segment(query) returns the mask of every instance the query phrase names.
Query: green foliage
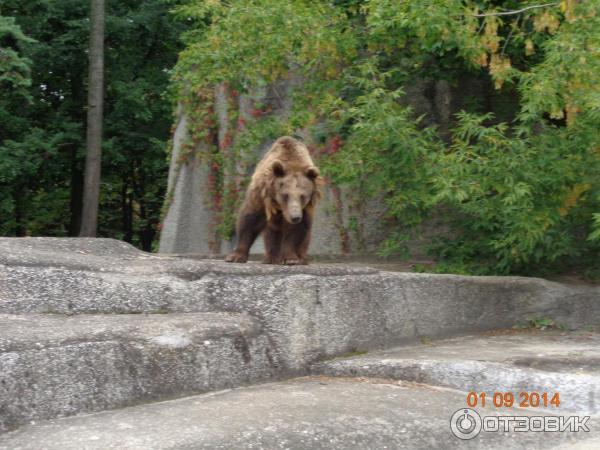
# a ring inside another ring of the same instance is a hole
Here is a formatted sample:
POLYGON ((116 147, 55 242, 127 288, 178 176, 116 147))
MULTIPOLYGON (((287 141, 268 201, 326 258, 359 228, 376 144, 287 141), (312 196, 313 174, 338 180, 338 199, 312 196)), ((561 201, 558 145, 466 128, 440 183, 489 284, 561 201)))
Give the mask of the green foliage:
POLYGON ((409 251, 407 246, 407 242, 409 241, 410 237, 408 233, 392 232, 381 244, 377 255, 386 258, 393 256, 400 256, 405 258, 409 258, 409 251))
POLYGON ((290 68, 298 66, 303 70, 323 76, 336 76, 335 66, 342 61, 353 48, 351 44, 353 38, 348 29, 344 29, 344 14, 326 2, 297 0, 235 0, 227 3, 218 1, 188 0, 185 4, 175 10, 178 16, 198 20, 202 23, 210 20, 210 27, 202 26, 187 35, 188 46, 181 56, 176 79, 191 84, 195 86, 209 86, 225 81, 242 90, 258 83, 268 84, 286 75, 290 68))
POLYGON ((593 241, 599 241, 600 239, 600 213, 595 213, 591 216, 593 216, 593 221, 592 230, 593 230, 590 234, 588 238, 588 240, 593 241))
MULTIPOLYGON (((473 14, 477 9, 475 3, 458 0, 421 0, 406 2, 394 0, 372 0, 366 4, 365 9, 370 34, 369 43, 372 49, 379 49, 388 54, 393 54, 400 48, 406 56, 410 56, 411 60, 407 67, 417 68, 431 57, 461 57, 467 64, 481 55, 483 48, 480 41, 472 38, 479 25, 473 14)), ((489 22, 496 22, 495 18, 489 22)))
POLYGON ((439 158, 437 175, 434 179, 436 190, 435 200, 450 204, 458 216, 454 225, 467 239, 466 244, 445 253, 448 258, 458 257, 462 260, 467 256, 485 261, 490 270, 496 273, 522 271, 543 263, 550 263, 564 256, 580 256, 587 246, 580 238, 581 212, 595 202, 589 195, 590 189, 598 189, 598 177, 600 161, 592 150, 599 145, 598 135, 585 125, 562 128, 549 128, 538 134, 509 135, 507 125, 483 126, 484 121, 490 116, 475 116, 464 113, 459 115, 459 124, 454 134, 455 138, 450 151, 439 158))
POLYGON ((598 1, 581 2, 576 9, 577 16, 568 21, 562 21, 555 34, 542 44, 543 59, 532 67, 530 71, 520 74, 520 89, 522 97, 522 108, 520 117, 525 123, 537 120, 545 113, 556 119, 562 119, 566 114, 584 112, 598 121, 600 117, 600 5, 598 1))
POLYGON ((512 328, 517 329, 522 329, 520 330, 529 329, 543 330, 552 329, 557 329, 564 330, 565 326, 558 324, 551 318, 542 316, 543 317, 539 317, 529 318, 524 322, 519 323, 512 328))
POLYGON ((422 181, 430 179, 432 166, 431 159, 441 148, 441 143, 437 138, 433 129, 419 129, 419 122, 408 107, 402 106, 399 101, 403 93, 400 88, 393 90, 386 87, 386 82, 392 77, 393 73, 379 73, 373 65, 369 64, 358 67, 357 75, 350 76, 347 85, 355 87, 357 94, 347 101, 337 105, 333 115, 340 119, 332 124, 346 137, 342 150, 321 163, 327 173, 341 183, 360 180, 364 192, 368 195, 384 197, 391 215, 400 218, 406 226, 419 223, 427 207, 426 200, 430 195, 431 184, 422 181))
MULTIPOLYGON (((598 129, 600 90, 600 5, 598 1, 576 2, 570 0, 517 14, 498 16, 491 13, 536 5, 534 1, 518 2, 416 0, 324 1, 315 2, 258 0, 229 2, 190 0, 177 9, 178 15, 195 24, 185 38, 188 44, 179 61, 175 79, 180 98, 223 82, 242 91, 267 85, 295 74, 304 79, 294 98, 294 111, 281 126, 285 130, 305 129, 311 133, 324 175, 336 183, 351 186, 353 191, 385 201, 389 222, 397 226, 382 246, 381 253, 387 256, 403 252, 410 232, 431 216, 443 214, 451 230, 435 239, 432 247, 440 264, 433 270, 466 273, 529 273, 560 269, 573 262, 593 268, 600 248, 600 146, 598 129), (466 110, 454 117, 444 136, 431 125, 431 118, 418 118, 406 104, 404 91, 416 80, 457 82, 465 78, 488 84, 488 96, 506 107, 491 107, 482 100, 461 103, 466 110), (500 124, 493 112, 507 118, 513 122, 500 124)), ((258 143, 267 134, 258 121, 250 126, 258 143)))
POLYGON ((32 39, 24 35, 21 29, 15 22, 14 17, 5 17, 0 14, 0 87, 3 89, 12 89, 22 92, 31 85, 30 72, 30 61, 19 54, 24 45, 34 42, 32 39))

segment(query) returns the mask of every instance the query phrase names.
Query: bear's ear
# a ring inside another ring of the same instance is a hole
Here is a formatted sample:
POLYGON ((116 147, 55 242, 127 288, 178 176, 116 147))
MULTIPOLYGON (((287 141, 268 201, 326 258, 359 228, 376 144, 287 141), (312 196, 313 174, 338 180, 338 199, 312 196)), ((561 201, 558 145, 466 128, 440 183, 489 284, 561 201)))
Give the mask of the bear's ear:
POLYGON ((271 169, 273 173, 276 177, 281 177, 285 176, 285 170, 282 163, 280 161, 276 160, 272 163, 271 169))
POLYGON ((319 177, 320 173, 318 168, 314 166, 311 166, 306 169, 305 174, 308 178, 314 181, 315 180, 319 177))

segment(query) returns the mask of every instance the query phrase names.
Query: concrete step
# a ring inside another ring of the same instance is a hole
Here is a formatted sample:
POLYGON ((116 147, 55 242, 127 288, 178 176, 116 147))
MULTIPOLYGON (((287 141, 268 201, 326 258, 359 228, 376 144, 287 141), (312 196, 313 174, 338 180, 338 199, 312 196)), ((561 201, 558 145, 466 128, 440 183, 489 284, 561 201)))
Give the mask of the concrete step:
POLYGON ((558 408, 551 405, 542 409, 585 414, 600 414, 600 334, 589 332, 537 331, 521 332, 509 331, 456 338, 427 344, 402 347, 348 358, 340 358, 312 365, 312 372, 332 376, 381 377, 422 383, 453 388, 467 392, 486 393, 487 402, 493 403, 494 392, 512 393, 516 402, 529 403, 525 395, 520 399, 520 393, 547 393, 549 403, 555 392, 559 394, 560 404, 558 408))
MULTIPOLYGON (((206 394, 177 400, 132 407, 125 409, 49 421, 29 426, 0 436, 0 450, 76 450, 235 449, 438 449, 544 449, 551 448, 572 449, 591 449, 600 443, 597 432, 554 432, 482 431, 470 440, 457 439, 450 430, 450 419, 457 410, 462 411, 465 406, 465 396, 462 392, 384 379, 345 379, 321 377, 312 377, 206 394)), ((523 416, 542 415, 546 413, 508 409, 502 410, 487 408, 479 411, 480 417, 504 415, 523 416)), ((586 423, 594 431, 600 423, 598 418, 594 417, 586 423)))
POLYGON ((281 375, 279 362, 269 351, 267 337, 261 333, 261 323, 247 315, 232 313, 191 313, 162 315, 86 315, 69 317, 58 315, 0 315, 0 433, 31 421, 114 408, 262 381, 281 375))

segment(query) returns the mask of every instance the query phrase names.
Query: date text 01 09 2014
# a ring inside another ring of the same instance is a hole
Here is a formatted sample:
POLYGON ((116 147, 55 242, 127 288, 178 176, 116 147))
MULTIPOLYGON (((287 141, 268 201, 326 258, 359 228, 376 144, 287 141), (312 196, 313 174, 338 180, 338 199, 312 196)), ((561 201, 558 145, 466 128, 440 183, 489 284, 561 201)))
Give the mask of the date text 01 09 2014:
POLYGON ((536 408, 558 408, 560 405, 560 396, 558 392, 552 393, 544 392, 540 393, 536 392, 520 392, 516 395, 511 392, 494 392, 493 395, 489 395, 484 392, 478 393, 472 391, 467 395, 466 402, 469 407, 480 407, 493 406, 497 408, 507 407, 536 408))

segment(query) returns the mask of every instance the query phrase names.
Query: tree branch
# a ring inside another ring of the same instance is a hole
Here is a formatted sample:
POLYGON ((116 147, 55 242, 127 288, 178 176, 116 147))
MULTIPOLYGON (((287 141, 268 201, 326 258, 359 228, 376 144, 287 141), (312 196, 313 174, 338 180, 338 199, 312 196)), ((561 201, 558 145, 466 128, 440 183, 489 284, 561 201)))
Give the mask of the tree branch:
POLYGON ((548 7, 557 6, 561 3, 559 2, 553 2, 555 3, 550 3, 538 5, 534 5, 530 6, 517 10, 501 12, 489 13, 478 14, 474 14, 474 18, 475 17, 502 16, 519 14, 532 9, 548 7))

